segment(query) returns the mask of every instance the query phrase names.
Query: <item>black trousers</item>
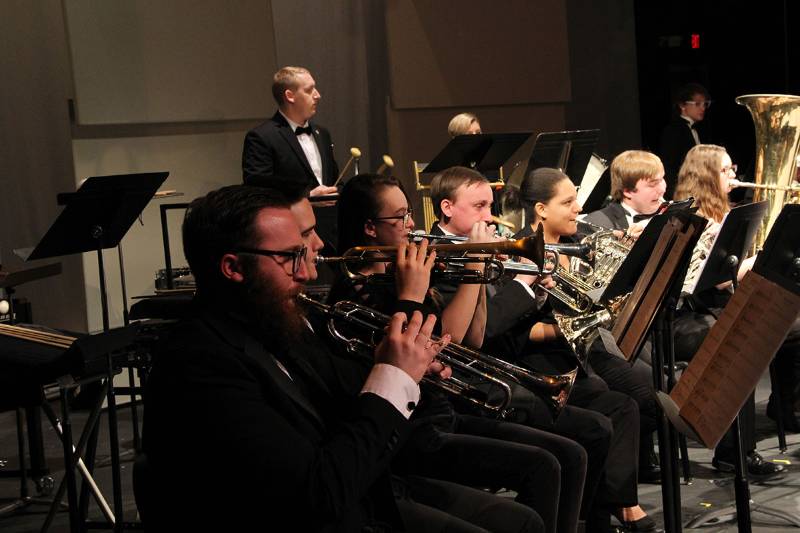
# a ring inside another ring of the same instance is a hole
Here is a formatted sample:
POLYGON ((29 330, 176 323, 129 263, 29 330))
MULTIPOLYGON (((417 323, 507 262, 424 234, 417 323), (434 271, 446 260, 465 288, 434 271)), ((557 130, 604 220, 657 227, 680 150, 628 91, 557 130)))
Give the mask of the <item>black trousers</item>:
POLYGON ((637 360, 633 365, 624 359, 607 351, 603 346, 602 340, 598 340, 593 343, 588 360, 591 372, 596 373, 608 386, 610 390, 620 392, 630 397, 637 403, 640 417, 640 447, 639 462, 640 466, 647 463, 652 446, 652 435, 657 428, 657 424, 660 414, 660 408, 656 399, 651 365, 642 360, 637 360))
MULTIPOLYGON (((506 488, 517 492, 516 501, 535 510, 544 524, 544 531, 553 532, 562 530, 557 526, 560 496, 565 488, 561 483, 562 468, 556 455, 537 446, 550 439, 546 433, 516 424, 466 415, 456 415, 455 424, 450 432, 437 432, 435 449, 429 448, 418 439, 411 438, 395 459, 393 471, 406 475, 416 475, 440 479, 474 487, 495 489, 506 488)), ((575 444, 563 443, 565 447, 562 457, 573 462, 567 468, 576 469, 575 478, 580 477, 580 483, 576 481, 565 489, 572 493, 569 498, 579 499, 584 471, 580 470, 581 459, 585 470, 585 453, 575 444), (580 463, 576 468, 574 462, 580 463)), ((553 442, 552 448, 559 447, 553 442)))
MULTIPOLYGON (((526 389, 517 386, 512 387, 514 400, 512 404, 514 408, 509 420, 533 427, 579 444, 586 454, 586 473, 583 493, 580 498, 572 501, 565 505, 563 496, 559 511, 559 524, 570 523, 561 521, 561 514, 565 511, 569 511, 576 520, 578 516, 586 520, 593 506, 599 485, 604 480, 606 464, 613 435, 613 427, 610 418, 597 412, 569 405, 564 406, 556 418, 543 400, 526 389)), ((562 485, 566 484, 563 478, 565 467, 562 461, 562 485)), ((572 531, 562 524, 559 531, 572 531)))
MULTIPOLYGON (((598 498, 591 509, 597 509, 598 505, 609 508, 628 507, 638 504, 637 484, 640 416, 636 402, 626 394, 610 390, 608 385, 599 377, 580 372, 569 398, 568 405, 578 407, 598 413, 608 418, 612 426, 612 432, 604 478, 599 485, 598 498)), ((518 358, 519 362, 532 369, 549 373, 563 373, 567 367, 575 364, 574 355, 562 342, 538 346, 541 351, 518 358)), ((582 428, 573 424, 577 421, 568 419, 564 421, 556 420, 558 434, 572 438, 578 438, 582 428)))
POLYGON ((407 532, 440 533, 471 533, 484 532, 521 533, 539 533, 545 531, 544 524, 536 512, 530 508, 507 498, 502 498, 483 491, 444 481, 409 475, 400 481, 401 488, 396 499, 407 532))

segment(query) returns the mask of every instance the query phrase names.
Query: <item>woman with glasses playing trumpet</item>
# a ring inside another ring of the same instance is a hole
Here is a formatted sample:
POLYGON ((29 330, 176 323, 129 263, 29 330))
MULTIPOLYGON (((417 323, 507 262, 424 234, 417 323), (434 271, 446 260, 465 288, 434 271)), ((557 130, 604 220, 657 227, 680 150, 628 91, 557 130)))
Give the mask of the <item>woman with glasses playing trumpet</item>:
MULTIPOLYGON (((417 424, 415 432, 395 463, 398 472, 430 476, 471 485, 497 488, 504 487, 517 492, 517 500, 534 508, 542 517, 548 531, 575 531, 577 527, 577 507, 584 481, 586 458, 584 450, 572 441, 525 426, 484 417, 456 413, 451 399, 427 389, 413 418, 417 424)), ((339 217, 339 243, 344 246, 398 246, 397 260, 392 262, 397 284, 373 284, 343 276, 332 289, 330 301, 353 300, 377 308, 385 313, 397 308, 398 303, 406 309, 418 307, 435 311, 442 317, 441 330, 451 333, 455 342, 482 340, 482 315, 475 312, 482 289, 479 285, 465 286, 463 299, 449 309, 468 316, 454 318, 439 306, 437 297, 428 290, 433 262, 427 252, 427 241, 420 245, 408 244, 408 232, 414 228, 407 197, 399 181, 392 177, 373 175, 361 175, 350 180, 341 192, 339 217)), ((350 267, 360 274, 385 273, 387 263, 367 263, 350 267)), ((483 224, 474 231, 473 239, 492 239, 492 229, 483 224)))
MULTIPOLYGON (((531 233, 533 228, 542 223, 545 242, 554 244, 568 240, 577 233, 577 218, 581 210, 577 202, 577 190, 567 175, 556 169, 540 168, 529 173, 520 185, 517 204, 527 212, 530 225, 514 237, 521 238, 531 233)), ((595 409, 598 395, 620 393, 635 400, 639 408, 641 435, 648 436, 656 427, 657 405, 648 372, 635 373, 626 361, 607 352, 600 342, 594 342, 588 360, 589 374, 579 375, 573 397, 575 404, 595 409)), ((555 371, 571 364, 576 359, 573 350, 565 340, 553 317, 553 310, 556 305, 551 295, 538 316, 520 322, 496 342, 501 342, 516 354, 526 354, 518 357, 525 366, 544 371, 555 371)), ((636 483, 629 482, 636 479, 639 430, 633 435, 625 435, 630 441, 619 444, 628 454, 611 454, 609 461, 613 490, 603 492, 607 504, 622 523, 638 531, 655 530, 655 522, 639 507, 636 483)), ((569 270, 569 264, 562 258, 562 266, 569 270)), ((622 432, 615 428, 615 436, 621 436, 622 432)))

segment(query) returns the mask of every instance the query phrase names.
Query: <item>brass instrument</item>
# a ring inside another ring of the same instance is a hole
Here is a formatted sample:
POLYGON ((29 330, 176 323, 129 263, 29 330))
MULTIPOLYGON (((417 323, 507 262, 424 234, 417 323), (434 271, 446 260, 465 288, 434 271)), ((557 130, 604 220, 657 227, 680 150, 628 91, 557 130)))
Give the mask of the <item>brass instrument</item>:
MULTIPOLYGON (((534 235, 515 241, 501 241, 486 243, 469 243, 435 244, 428 247, 428 251, 437 251, 437 263, 483 263, 492 267, 486 269, 486 273, 478 270, 434 270, 434 274, 440 280, 461 283, 492 283, 498 280, 503 274, 502 262, 491 257, 473 257, 469 254, 492 255, 499 254, 524 257, 534 262, 541 274, 551 274, 552 270, 545 269, 545 247, 542 231, 537 231, 534 235)), ((344 274, 354 283, 375 282, 393 282, 393 277, 382 274, 362 275, 352 271, 348 266, 379 262, 395 262, 397 248, 393 246, 358 246, 347 250, 342 256, 332 257, 317 256, 317 263, 339 263, 344 274)), ((557 257, 554 263, 557 267, 557 257)), ((551 250, 551 254, 558 253, 551 250)))
POLYGON ((438 235, 426 233, 422 230, 417 230, 413 231, 409 231, 408 238, 410 242, 421 242, 422 239, 427 239, 431 241, 436 240, 443 240, 459 242, 464 242, 468 240, 468 237, 451 235, 443 236, 445 235, 438 235))
POLYGON ((800 184, 784 185, 771 185, 760 183, 743 182, 732 178, 729 182, 730 186, 734 188, 742 188, 761 189, 781 191, 791 192, 795 193, 800 191, 800 184))
POLYGON ((604 230, 589 235, 583 239, 581 244, 588 246, 592 250, 591 255, 593 259, 593 265, 580 257, 571 257, 569 270, 559 269, 553 276, 557 284, 553 289, 547 289, 550 295, 563 304, 574 313, 582 315, 590 311, 595 304, 595 295, 599 295, 619 268, 632 247, 632 242, 628 239, 618 239, 611 230, 604 230))
POLYGON ((757 202, 766 200, 768 204, 767 213, 754 240, 752 252, 754 253, 761 249, 773 224, 790 198, 788 194, 795 178, 796 168, 796 158, 800 141, 800 96, 773 94, 753 94, 736 97, 736 102, 748 108, 754 122, 756 137, 755 193, 752 201, 757 202))
MULTIPOLYGON (((503 392, 502 401, 494 402, 485 391, 472 384, 455 377, 444 380, 423 377, 423 382, 474 403, 502 418, 509 412, 512 395, 508 382, 516 383, 542 397, 556 417, 566 403, 577 376, 577 368, 563 375, 544 375, 512 364, 500 359, 455 343, 448 343, 437 357, 440 362, 456 371, 488 381, 503 392)), ((363 348, 371 350, 376 346, 374 335, 382 333, 391 320, 390 316, 350 301, 342 301, 330 306, 316 301, 301 293, 298 298, 301 302, 322 312, 329 317, 328 328, 332 336, 344 344, 351 353, 363 348), (355 336, 349 338, 337 328, 336 321, 342 321, 351 326, 362 329, 362 333, 370 335, 370 340, 365 340, 355 336)), ((440 338, 432 335, 431 342, 440 342, 440 338)))
POLYGON ((546 289, 548 293, 565 305, 573 314, 554 312, 554 317, 563 335, 575 353, 581 366, 585 367, 590 346, 599 335, 598 327, 608 327, 614 322, 628 295, 619 296, 606 305, 597 304, 596 300, 611 280, 629 253, 632 243, 630 239, 618 239, 611 230, 603 230, 587 236, 582 242, 593 249, 594 257, 593 265, 575 257, 570 260, 570 270, 560 270, 553 276, 558 284, 552 289, 546 289))

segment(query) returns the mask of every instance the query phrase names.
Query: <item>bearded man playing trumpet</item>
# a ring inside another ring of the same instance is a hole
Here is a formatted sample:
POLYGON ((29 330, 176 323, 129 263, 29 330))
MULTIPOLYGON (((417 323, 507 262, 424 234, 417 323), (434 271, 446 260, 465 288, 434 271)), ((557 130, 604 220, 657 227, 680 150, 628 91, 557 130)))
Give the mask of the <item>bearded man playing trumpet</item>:
MULTIPOLYGON (((581 512, 587 523, 587 531, 604 531, 609 528, 611 510, 626 524, 641 531, 656 526, 637 505, 636 458, 638 452, 639 418, 637 404, 627 395, 609 390, 603 379, 581 373, 565 409, 555 421, 543 419, 538 412, 527 412, 528 422, 539 427, 548 427, 557 434, 572 438, 584 446, 589 456, 587 487, 581 512), (597 461, 601 454, 593 453, 604 430, 608 445, 607 460, 597 461)), ((550 364, 541 352, 531 353, 522 350, 530 347, 530 336, 539 333, 532 327, 539 322, 547 297, 540 289, 532 288, 526 278, 518 276, 497 288, 488 288, 486 335, 484 348, 511 361, 539 371, 559 373, 575 365, 575 357, 560 357, 557 365, 550 364)), ((492 192, 487 180, 479 173, 463 167, 453 167, 434 177, 430 188, 434 210, 439 220, 431 232, 442 236, 463 235, 466 228, 478 221, 489 221, 491 216, 492 192)), ((447 298, 455 288, 440 283, 436 288, 447 298)), ((559 206, 566 201, 559 198, 559 206)), ((547 243, 547 228, 544 236, 547 243)))
POLYGON ((417 383, 425 373, 447 374, 435 357, 448 341, 446 334, 439 344, 430 341, 436 317, 397 314, 388 321, 387 331, 354 393, 341 388, 340 375, 358 375, 352 365, 323 350, 306 350, 309 333, 296 297, 312 275, 305 240, 320 248, 312 225, 301 232, 297 219, 311 211, 307 201, 293 203, 272 189, 235 186, 212 192, 189 205, 183 228, 185 254, 198 283, 189 317, 176 326, 158 352, 149 383, 144 446, 149 464, 147 486, 140 487, 148 499, 146 522, 148 530, 168 531, 189 529, 311 531, 455 531, 470 533, 490 528, 510 532, 544 531, 535 512, 515 502, 447 482, 421 479, 398 480, 390 476, 389 463, 413 427, 408 418, 420 397, 417 383), (177 497, 166 492, 176 478, 187 484, 177 497))

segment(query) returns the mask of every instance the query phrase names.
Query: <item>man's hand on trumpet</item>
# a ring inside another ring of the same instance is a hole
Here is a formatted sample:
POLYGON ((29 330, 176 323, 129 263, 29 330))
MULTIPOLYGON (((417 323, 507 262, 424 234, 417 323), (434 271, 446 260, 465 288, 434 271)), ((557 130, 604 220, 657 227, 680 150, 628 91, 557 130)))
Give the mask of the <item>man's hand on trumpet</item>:
POLYGON ((423 321, 422 315, 419 311, 415 311, 408 322, 404 313, 396 313, 386 329, 386 335, 375 350, 375 362, 392 365, 404 371, 417 383, 427 374, 436 374, 443 378, 449 375, 449 369, 434 359, 450 341, 450 335, 445 335, 438 341, 431 341, 431 337, 436 320, 436 315, 430 315, 423 321))

